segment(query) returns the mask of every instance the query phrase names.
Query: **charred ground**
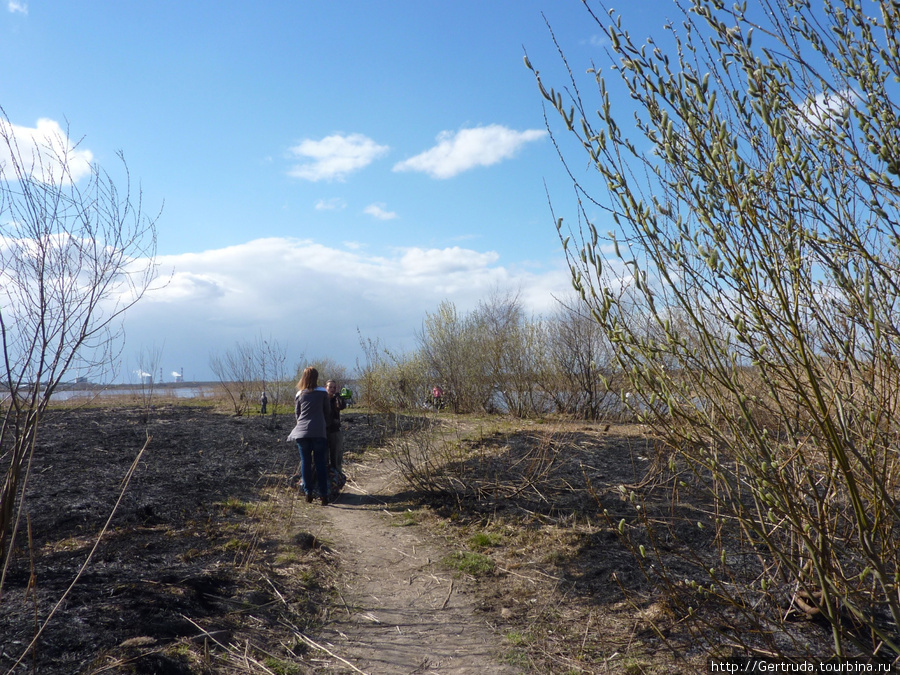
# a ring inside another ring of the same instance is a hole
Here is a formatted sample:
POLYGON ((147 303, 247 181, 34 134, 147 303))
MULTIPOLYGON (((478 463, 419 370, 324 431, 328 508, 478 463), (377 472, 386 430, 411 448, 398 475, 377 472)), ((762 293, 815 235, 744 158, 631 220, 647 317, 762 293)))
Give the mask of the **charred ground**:
MULTIPOLYGON (((366 608, 346 605, 354 570, 347 568, 347 546, 358 554, 365 541, 343 542, 339 537, 372 535, 339 521, 367 503, 381 519, 365 527, 402 528, 436 553, 434 575, 458 575, 448 587, 472 594, 473 622, 492 630, 501 643, 499 663, 522 673, 690 673, 703 666, 705 653, 686 631, 681 616, 655 593, 616 531, 616 521, 637 517, 628 494, 636 491, 678 527, 681 546, 656 550, 676 568, 685 552, 703 557, 714 551, 707 531, 696 528, 698 504, 687 504, 684 515, 672 510, 671 495, 648 482, 656 456, 655 445, 641 426, 490 419, 379 416, 351 410, 344 414, 349 510, 305 504, 289 486, 288 477, 297 470, 297 451, 285 441, 292 415, 235 417, 203 405, 162 405, 149 410, 136 405, 51 411, 44 420, 28 479, 25 508, 0 599, 0 672, 93 673, 355 672, 307 639, 334 633, 337 619, 366 608), (455 463, 441 465, 440 478, 453 477, 448 490, 420 489, 403 480, 397 446, 422 429, 446 431, 455 463), (69 590, 114 508, 114 516, 77 583, 69 590), (150 440, 124 493, 122 481, 150 436, 150 440), (387 490, 365 478, 378 473, 387 490)), ((395 592, 398 580, 386 575, 384 592, 395 592)))
MULTIPOLYGON (((331 564, 328 550, 308 531, 279 531, 279 522, 289 529, 294 500, 284 481, 297 467, 297 451, 284 441, 291 418, 232 417, 204 407, 168 406, 150 410, 112 407, 52 411, 44 418, 28 479, 25 511, 18 526, 15 552, 5 578, 0 601, 0 668, 7 672, 26 651, 37 631, 76 577, 122 493, 120 504, 92 559, 18 668, 48 673, 94 672, 107 668, 136 672, 202 672, 213 665, 197 658, 232 642, 252 645, 248 658, 262 660, 285 655, 285 645, 301 654, 305 648, 295 634, 316 623, 331 564), (149 441, 127 489, 122 494, 123 480, 149 436, 149 441)), ((384 428, 347 414, 349 440, 358 452, 383 438, 384 428)))

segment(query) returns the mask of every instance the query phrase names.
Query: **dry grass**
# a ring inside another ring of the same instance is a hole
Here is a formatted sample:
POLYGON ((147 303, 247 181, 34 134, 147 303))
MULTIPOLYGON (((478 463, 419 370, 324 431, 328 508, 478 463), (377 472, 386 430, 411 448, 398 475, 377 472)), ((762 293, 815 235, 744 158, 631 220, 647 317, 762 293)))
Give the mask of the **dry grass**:
POLYGON ((441 417, 442 427, 394 444, 394 452, 414 491, 408 502, 396 505, 418 524, 448 538, 455 549, 491 558, 494 571, 476 575, 483 610, 491 613, 507 635, 509 661, 541 673, 692 673, 704 669, 708 655, 746 654, 755 630, 774 630, 774 640, 828 655, 830 635, 826 626, 791 611, 791 596, 771 592, 766 598, 778 620, 769 621, 765 610, 756 615, 735 605, 757 566, 758 552, 741 549, 741 541, 717 523, 714 509, 666 475, 668 459, 645 426, 558 421, 545 423, 491 419, 441 417), (735 587, 734 598, 702 590, 711 566, 717 565, 723 548, 727 549, 733 577, 722 581, 735 587))
POLYGON ((549 422, 469 418, 442 418, 443 428, 394 444, 395 454, 420 499, 394 505, 421 526, 446 537, 456 550, 491 559, 494 571, 476 574, 481 610, 492 614, 507 638, 506 661, 537 673, 692 673, 704 667, 705 656, 693 648, 689 635, 637 568, 632 553, 619 538, 609 520, 634 519, 634 511, 621 489, 651 489, 645 482, 655 464, 655 446, 642 426, 559 421, 549 422))

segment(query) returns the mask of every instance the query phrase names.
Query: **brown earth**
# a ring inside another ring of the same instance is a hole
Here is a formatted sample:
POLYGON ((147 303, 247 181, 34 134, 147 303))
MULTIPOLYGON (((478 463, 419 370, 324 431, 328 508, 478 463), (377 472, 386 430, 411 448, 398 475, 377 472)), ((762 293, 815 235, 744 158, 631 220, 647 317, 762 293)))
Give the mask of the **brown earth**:
POLYGON ((403 422, 351 411, 344 414, 349 484, 333 506, 308 505, 289 487, 288 477, 297 470, 297 451, 285 441, 291 418, 232 417, 201 406, 163 406, 146 413, 132 408, 88 408, 48 414, 28 480, 26 508, 0 599, 0 669, 4 672, 79 673, 112 672, 156 673, 243 672, 306 673, 612 673, 693 672, 700 656, 677 630, 658 635, 664 608, 632 601, 642 593, 642 577, 613 532, 596 517, 601 508, 617 509, 619 485, 635 483, 644 475, 652 450, 637 427, 519 424, 516 428, 480 429, 472 443, 483 480, 461 500, 410 490, 383 444, 403 422), (486 569, 474 570, 455 564, 472 553, 490 562, 486 569), (121 484, 149 434, 151 439, 125 491, 121 484), (94 552, 90 554, 121 492, 122 500, 94 552))

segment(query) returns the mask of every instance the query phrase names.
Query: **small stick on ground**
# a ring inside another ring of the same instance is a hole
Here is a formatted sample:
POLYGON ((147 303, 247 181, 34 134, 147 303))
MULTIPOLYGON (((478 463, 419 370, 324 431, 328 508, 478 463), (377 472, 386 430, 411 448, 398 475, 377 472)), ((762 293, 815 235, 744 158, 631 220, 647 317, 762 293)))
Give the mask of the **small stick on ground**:
POLYGON ((317 643, 303 634, 297 631, 294 631, 296 636, 310 646, 321 651, 338 660, 356 672, 362 675, 368 675, 364 672, 353 665, 353 664, 339 656, 323 646, 317 643))
POLYGON ((454 589, 454 582, 451 578, 450 587, 450 589, 447 596, 444 601, 441 607, 442 610, 446 608, 454 589))

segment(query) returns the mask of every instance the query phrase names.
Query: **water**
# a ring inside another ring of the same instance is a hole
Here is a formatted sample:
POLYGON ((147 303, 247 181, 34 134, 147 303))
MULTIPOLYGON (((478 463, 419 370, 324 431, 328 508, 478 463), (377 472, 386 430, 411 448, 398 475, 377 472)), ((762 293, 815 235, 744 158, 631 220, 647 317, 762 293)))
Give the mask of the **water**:
POLYGON ((108 388, 94 387, 87 389, 71 389, 57 390, 52 394, 51 401, 68 401, 76 399, 83 399, 87 400, 97 397, 111 397, 124 396, 162 398, 202 398, 218 393, 220 385, 210 384, 196 384, 198 385, 154 386, 151 391, 150 387, 130 386, 112 386, 108 388))

